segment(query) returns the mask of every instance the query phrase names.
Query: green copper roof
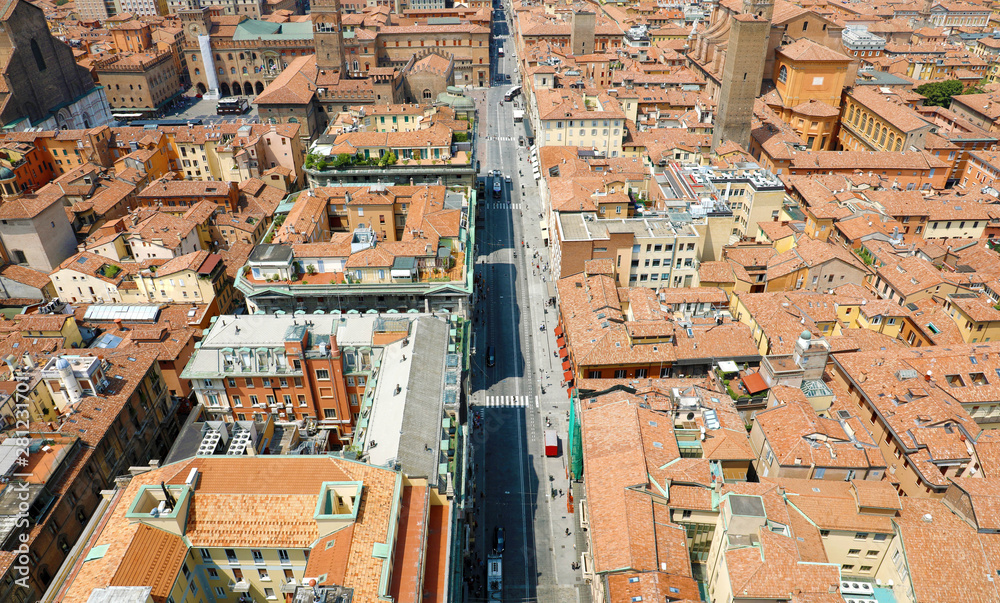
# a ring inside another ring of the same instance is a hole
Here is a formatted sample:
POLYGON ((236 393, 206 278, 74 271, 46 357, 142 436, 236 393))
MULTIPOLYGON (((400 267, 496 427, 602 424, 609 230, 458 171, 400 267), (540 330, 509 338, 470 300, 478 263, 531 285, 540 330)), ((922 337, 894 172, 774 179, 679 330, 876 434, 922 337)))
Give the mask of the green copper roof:
POLYGON ((266 40, 313 39, 313 34, 311 21, 279 24, 266 21, 248 19, 237 25, 233 40, 252 40, 261 39, 266 40))

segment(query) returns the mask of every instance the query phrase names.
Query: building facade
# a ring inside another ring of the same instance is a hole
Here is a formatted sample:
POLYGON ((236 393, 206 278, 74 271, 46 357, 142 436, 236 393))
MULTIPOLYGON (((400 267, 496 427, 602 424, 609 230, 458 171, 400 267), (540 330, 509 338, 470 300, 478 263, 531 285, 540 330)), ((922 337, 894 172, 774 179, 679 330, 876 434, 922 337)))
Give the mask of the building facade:
POLYGON ((183 92, 179 75, 171 53, 165 52, 134 54, 120 54, 100 63, 96 70, 99 80, 104 87, 112 110, 121 113, 138 113, 151 116, 156 116, 183 92))
POLYGON ((96 86, 88 70, 75 62, 72 49, 51 34, 42 9, 22 0, 9 4, 2 16, 3 30, 0 34, 0 64, 5 82, 4 91, 0 93, 0 124, 7 128, 22 130, 33 127, 48 129, 87 128, 108 124, 111 119, 103 89, 96 86))

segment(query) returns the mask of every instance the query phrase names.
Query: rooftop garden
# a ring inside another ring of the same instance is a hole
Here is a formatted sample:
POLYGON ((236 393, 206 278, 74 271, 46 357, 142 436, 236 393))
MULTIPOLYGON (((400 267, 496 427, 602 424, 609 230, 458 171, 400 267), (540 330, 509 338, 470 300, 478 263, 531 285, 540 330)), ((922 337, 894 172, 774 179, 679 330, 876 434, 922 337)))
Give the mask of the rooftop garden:
POLYGON ((860 248, 854 250, 854 252, 866 265, 870 265, 874 263, 874 258, 867 249, 863 247, 858 247, 860 248))
POLYGON ((304 168, 318 171, 335 170, 349 167, 360 166, 383 167, 396 164, 398 160, 396 154, 390 151, 379 158, 374 157, 370 158, 365 158, 359 154, 353 155, 345 153, 339 154, 333 157, 328 157, 313 153, 307 154, 304 164, 304 168))

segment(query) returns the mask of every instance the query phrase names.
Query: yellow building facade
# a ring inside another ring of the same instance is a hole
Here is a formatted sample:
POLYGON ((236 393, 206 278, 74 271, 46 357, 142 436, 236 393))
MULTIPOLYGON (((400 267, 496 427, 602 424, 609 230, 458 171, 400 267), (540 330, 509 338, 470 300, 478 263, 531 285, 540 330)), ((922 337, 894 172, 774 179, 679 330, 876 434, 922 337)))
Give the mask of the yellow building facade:
POLYGON ((765 97, 769 106, 778 113, 782 120, 791 125, 808 149, 815 151, 835 149, 837 123, 839 118, 842 92, 848 76, 856 72, 856 65, 848 56, 806 39, 801 40, 777 50, 773 76, 775 87, 774 93, 765 97))

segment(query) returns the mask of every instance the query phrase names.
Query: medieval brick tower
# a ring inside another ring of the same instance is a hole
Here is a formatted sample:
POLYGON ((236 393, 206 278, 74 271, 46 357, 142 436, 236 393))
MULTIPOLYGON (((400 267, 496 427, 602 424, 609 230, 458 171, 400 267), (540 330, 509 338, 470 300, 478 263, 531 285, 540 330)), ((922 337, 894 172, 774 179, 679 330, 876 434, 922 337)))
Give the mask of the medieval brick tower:
POLYGON ((596 14, 592 11, 577 11, 572 14, 571 28, 571 46, 573 54, 577 56, 589 54, 595 51, 594 44, 595 40, 596 14))
POLYGON ((732 140, 743 148, 748 148, 751 134, 751 121, 755 99, 760 95, 773 11, 773 0, 743 0, 743 13, 733 16, 723 69, 720 94, 718 100, 717 118, 712 141, 713 149, 724 141, 732 140))
POLYGON ((311 15, 313 23, 315 52, 317 67, 322 70, 326 70, 346 74, 341 15, 341 5, 339 0, 312 0, 311 5, 311 15))

